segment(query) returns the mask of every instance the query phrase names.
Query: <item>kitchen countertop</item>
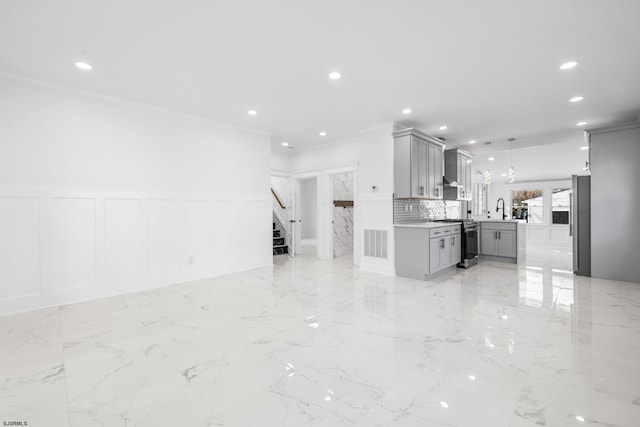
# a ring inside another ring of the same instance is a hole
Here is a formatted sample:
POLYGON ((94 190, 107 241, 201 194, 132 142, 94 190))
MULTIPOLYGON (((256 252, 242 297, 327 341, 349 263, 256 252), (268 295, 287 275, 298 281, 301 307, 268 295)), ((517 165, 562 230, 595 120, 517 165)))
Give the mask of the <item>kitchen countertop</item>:
POLYGON ((475 220, 478 222, 486 222, 505 223, 520 223, 524 221, 519 220, 508 219, 504 220, 498 219, 481 219, 479 220, 475 220))
POLYGON ((456 224, 460 224, 463 222, 422 222, 420 223, 393 224, 396 227, 419 228, 426 228, 426 229, 443 227, 450 226, 456 224))

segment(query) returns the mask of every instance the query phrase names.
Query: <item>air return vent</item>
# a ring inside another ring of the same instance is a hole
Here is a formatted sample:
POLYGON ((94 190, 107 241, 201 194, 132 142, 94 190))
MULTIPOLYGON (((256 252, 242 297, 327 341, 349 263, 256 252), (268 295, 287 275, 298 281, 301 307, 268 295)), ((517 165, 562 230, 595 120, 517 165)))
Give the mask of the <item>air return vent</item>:
POLYGON ((387 235, 387 230, 376 230, 364 229, 364 256, 371 257, 387 259, 387 244, 388 240, 387 235))

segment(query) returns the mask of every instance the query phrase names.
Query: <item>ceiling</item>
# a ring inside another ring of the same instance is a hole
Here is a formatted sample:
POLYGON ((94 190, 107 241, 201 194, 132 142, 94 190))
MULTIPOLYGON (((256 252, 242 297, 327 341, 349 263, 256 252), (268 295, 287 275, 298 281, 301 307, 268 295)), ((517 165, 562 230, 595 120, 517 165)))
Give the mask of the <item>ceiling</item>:
POLYGON ((587 120, 590 127, 637 120, 640 112, 639 0, 546 0, 368 1, 302 0, 263 1, 163 0, 64 0, 54 1, 5 0, 0 5, 0 72, 31 78, 235 124, 270 133, 274 150, 285 150, 280 143, 286 141, 299 150, 348 138, 360 130, 391 122, 399 122, 445 138, 452 146, 466 145, 469 140, 504 142, 508 137, 524 138, 575 131, 577 121, 587 120), (95 66, 91 72, 79 71, 73 64, 81 59, 95 66), (561 72, 559 65, 573 59, 580 61, 576 68, 561 72), (342 78, 336 81, 327 78, 331 71, 340 71, 342 78), (567 100, 578 94, 585 100, 574 105, 567 100), (254 117, 246 114, 251 108, 259 113, 254 117), (412 114, 402 114, 403 108, 412 108, 412 114))

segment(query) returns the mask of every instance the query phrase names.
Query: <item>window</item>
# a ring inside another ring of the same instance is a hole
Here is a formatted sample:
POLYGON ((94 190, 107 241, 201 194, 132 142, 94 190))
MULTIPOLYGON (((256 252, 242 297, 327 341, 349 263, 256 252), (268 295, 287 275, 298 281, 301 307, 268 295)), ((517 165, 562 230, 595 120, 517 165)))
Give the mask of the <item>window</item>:
POLYGON ((570 200, 572 192, 572 188, 556 188, 552 190, 552 224, 569 224, 570 206, 570 200))
POLYGON ((485 216, 487 212, 486 213, 487 197, 487 184, 474 183, 473 186, 472 202, 473 206, 473 215, 478 216, 485 216))
POLYGON ((511 192, 512 204, 512 218, 524 220, 529 223, 536 224, 543 224, 543 209, 544 205, 543 196, 543 191, 539 189, 532 189, 530 190, 520 190, 511 192))

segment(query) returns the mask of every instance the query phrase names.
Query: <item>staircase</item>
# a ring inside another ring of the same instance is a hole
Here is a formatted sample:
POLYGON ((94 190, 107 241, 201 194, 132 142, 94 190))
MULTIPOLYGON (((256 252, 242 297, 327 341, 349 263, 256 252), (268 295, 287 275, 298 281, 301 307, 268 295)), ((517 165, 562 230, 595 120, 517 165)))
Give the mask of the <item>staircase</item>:
POLYGON ((273 255, 288 254, 288 247, 286 243, 284 235, 284 231, 280 223, 274 217, 273 226, 273 255))

